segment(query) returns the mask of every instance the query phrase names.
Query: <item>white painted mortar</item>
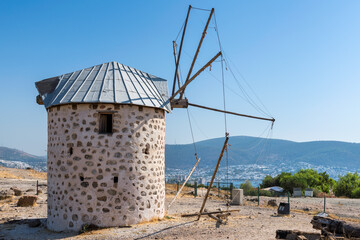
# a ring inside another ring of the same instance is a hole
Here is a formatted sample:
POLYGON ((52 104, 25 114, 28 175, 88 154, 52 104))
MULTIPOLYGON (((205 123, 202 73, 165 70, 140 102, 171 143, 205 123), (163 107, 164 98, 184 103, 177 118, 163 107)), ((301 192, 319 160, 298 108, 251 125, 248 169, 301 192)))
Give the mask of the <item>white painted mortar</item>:
POLYGON ((101 104, 67 104, 48 108, 48 213, 47 226, 50 230, 59 231, 78 231, 84 225, 94 224, 101 227, 125 226, 164 217, 165 188, 164 167, 165 132, 165 110, 131 105, 101 104), (113 134, 98 134, 100 112, 113 112, 113 134), (114 183, 114 177, 118 176, 118 183, 114 183))

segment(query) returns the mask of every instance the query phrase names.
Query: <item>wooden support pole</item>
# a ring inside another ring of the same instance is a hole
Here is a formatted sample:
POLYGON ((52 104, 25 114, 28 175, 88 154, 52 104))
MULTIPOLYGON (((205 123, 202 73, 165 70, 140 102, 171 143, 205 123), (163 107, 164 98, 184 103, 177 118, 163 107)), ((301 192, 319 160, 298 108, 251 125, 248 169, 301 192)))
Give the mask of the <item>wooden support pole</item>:
POLYGON ((189 107, 190 106, 201 108, 208 110, 210 110, 225 113, 240 116, 250 118, 261 120, 271 121, 273 122, 276 120, 273 118, 266 118, 258 117, 250 115, 241 114, 233 112, 227 111, 222 110, 208 107, 195 104, 192 103, 188 103, 189 107))
POLYGON ((175 201, 178 196, 187 182, 190 178, 193 172, 195 171, 196 167, 198 164, 201 158, 197 158, 197 161, 190 172, 188 176, 181 187, 179 191, 178 189, 178 191, 174 198, 170 203, 167 208, 168 210, 175 201))
POLYGON ((216 175, 218 169, 222 158, 225 150, 226 149, 228 140, 229 140, 228 133, 226 133, 226 138, 221 152, 216 166, 208 188, 205 196, 200 210, 198 215, 198 219, 196 220, 199 220, 201 216, 205 206, 210 191, 216 175))
POLYGON ((175 88, 176 79, 178 72, 178 68, 180 60, 182 50, 183 42, 186 30, 188 20, 191 8, 191 5, 189 5, 189 6, 186 19, 185 22, 182 36, 180 46, 178 57, 176 62, 176 66, 175 70, 174 79, 173 85, 172 94, 174 94, 175 88))
MULTIPOLYGON (((176 47, 176 43, 177 42, 173 41, 173 52, 174 56, 175 64, 177 64, 177 58, 176 47)), ((178 85, 178 89, 179 88, 181 87, 180 80, 179 72, 177 70, 176 77, 178 85)), ((173 93, 175 89, 174 90, 174 85, 173 88, 173 93)), ((175 86, 175 83, 174 84, 175 86)))
MULTIPOLYGON (((185 82, 185 83, 188 82, 191 74, 198 55, 203 41, 205 37, 207 29, 209 25, 211 19, 214 12, 214 8, 212 8, 206 24, 203 31, 202 36, 198 45, 198 47, 196 51, 192 62, 186 79, 185 82)), ((180 100, 185 92, 183 90, 180 94, 180 100)))
POLYGON ((184 83, 182 87, 177 90, 169 99, 170 103, 180 92, 184 91, 188 84, 189 84, 203 71, 209 66, 211 65, 211 63, 215 61, 222 53, 220 52, 216 55, 206 64, 196 73, 186 82, 184 83))

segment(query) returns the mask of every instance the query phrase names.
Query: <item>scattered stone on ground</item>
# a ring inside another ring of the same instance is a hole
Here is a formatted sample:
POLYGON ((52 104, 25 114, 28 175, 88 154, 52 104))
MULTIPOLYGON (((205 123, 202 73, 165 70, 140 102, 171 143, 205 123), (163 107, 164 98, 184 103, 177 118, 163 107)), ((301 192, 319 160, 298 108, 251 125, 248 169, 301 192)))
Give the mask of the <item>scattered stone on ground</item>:
POLYGON ((15 196, 21 196, 22 195, 22 191, 16 188, 11 188, 11 190, 13 190, 15 194, 15 196))
POLYGON ((37 202, 38 197, 34 196, 23 196, 21 197, 20 197, 17 203, 17 206, 22 207, 32 207, 36 205, 36 200, 37 202))
POLYGON ((0 200, 4 200, 8 199, 13 198, 14 193, 12 192, 14 191, 6 190, 0 190, 0 200))
POLYGON ((270 206, 277 207, 277 203, 276 199, 272 199, 268 200, 268 201, 267 205, 270 206))

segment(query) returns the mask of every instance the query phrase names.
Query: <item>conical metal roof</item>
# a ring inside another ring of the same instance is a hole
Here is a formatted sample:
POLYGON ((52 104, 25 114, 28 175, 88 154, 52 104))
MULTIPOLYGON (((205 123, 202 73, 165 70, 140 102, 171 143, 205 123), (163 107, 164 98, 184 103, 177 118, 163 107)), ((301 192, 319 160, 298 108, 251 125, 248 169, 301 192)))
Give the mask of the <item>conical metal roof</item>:
POLYGON ((159 108, 170 111, 167 81, 166 80, 116 62, 109 62, 59 76, 43 80, 35 83, 43 103, 46 108, 57 105, 72 103, 110 103, 131 104, 159 108))

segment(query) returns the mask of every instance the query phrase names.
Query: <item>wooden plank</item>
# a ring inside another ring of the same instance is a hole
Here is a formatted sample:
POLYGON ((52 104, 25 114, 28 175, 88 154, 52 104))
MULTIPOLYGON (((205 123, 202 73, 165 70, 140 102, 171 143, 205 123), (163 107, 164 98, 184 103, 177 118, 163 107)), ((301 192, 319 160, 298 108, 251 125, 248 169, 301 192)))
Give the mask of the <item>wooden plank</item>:
POLYGON ((209 217, 217 221, 218 223, 223 224, 224 224, 223 220, 221 220, 221 219, 217 217, 212 215, 213 214, 208 214, 209 217))
MULTIPOLYGON (((216 214, 221 214, 226 213, 237 212, 241 211, 239 209, 235 209, 235 210, 218 211, 208 212, 204 212, 200 215, 216 214)), ((197 216, 200 214, 198 213, 194 213, 192 214, 182 214, 181 217, 192 217, 197 216)))
POLYGON ((328 218, 316 216, 315 215, 311 221, 311 223, 315 229, 321 230, 325 232, 338 234, 351 238, 360 238, 360 225, 358 224, 348 223, 344 221, 328 218))
POLYGON ((179 190, 172 201, 170 203, 170 205, 169 203, 167 210, 168 208, 168 211, 171 206, 175 201, 177 197, 181 192, 183 188, 191 176, 194 171, 195 171, 196 167, 198 164, 201 158, 196 157, 197 159, 197 161, 190 172, 188 176, 179 190))

